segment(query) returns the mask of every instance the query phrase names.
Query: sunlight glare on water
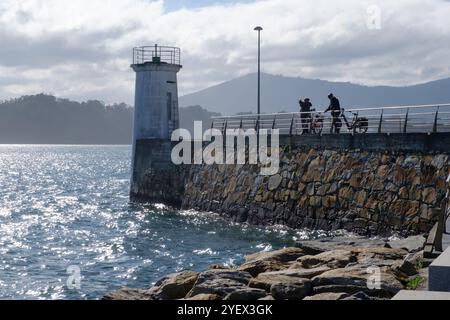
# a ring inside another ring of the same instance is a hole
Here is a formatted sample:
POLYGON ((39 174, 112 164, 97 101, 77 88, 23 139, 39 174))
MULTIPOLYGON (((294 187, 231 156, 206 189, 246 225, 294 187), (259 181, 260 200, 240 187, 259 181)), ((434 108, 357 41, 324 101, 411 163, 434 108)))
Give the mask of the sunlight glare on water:
POLYGON ((307 239, 313 235, 305 231, 296 232, 282 228, 259 228, 230 223, 215 215, 190 211, 173 211, 162 205, 147 205, 128 202, 131 148, 127 146, 0 146, 0 299, 100 299, 104 294, 124 286, 146 288, 166 274, 186 270, 202 271, 212 264, 226 264, 231 265, 242 262, 244 255, 258 251, 275 249, 293 244, 294 239, 307 239), (74 289, 67 286, 68 275, 67 270, 71 265, 81 269, 81 288, 74 289))

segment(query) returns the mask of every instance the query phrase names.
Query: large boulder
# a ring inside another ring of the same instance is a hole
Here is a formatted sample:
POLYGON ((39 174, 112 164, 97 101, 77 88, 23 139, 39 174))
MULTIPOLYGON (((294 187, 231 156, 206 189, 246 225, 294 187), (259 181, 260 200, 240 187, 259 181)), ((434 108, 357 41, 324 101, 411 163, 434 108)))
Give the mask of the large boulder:
POLYGON ((409 261, 405 259, 404 261, 400 260, 395 263, 391 266, 391 268, 396 276, 399 278, 405 279, 407 278, 418 274, 418 270, 417 270, 415 265, 409 261))
POLYGON ((297 261, 305 268, 314 268, 325 265, 331 268, 342 268, 349 264, 357 261, 356 255, 352 251, 346 250, 334 250, 332 251, 324 252, 314 256, 306 256, 300 257, 297 261))
POLYGON ((222 299, 219 295, 213 294, 198 294, 200 295, 192 296, 194 297, 184 299, 184 300, 201 301, 213 301, 222 300, 222 299))
POLYGON ((357 263, 367 265, 371 264, 374 265, 392 264, 393 261, 398 260, 403 260, 407 256, 408 252, 402 249, 396 249, 381 247, 375 247, 371 248, 356 248, 352 250, 357 256, 357 263))
POLYGON ((411 253, 419 252, 419 251, 423 250, 425 243, 426 239, 421 235, 417 235, 419 236, 415 236, 409 237, 405 239, 401 239, 388 242, 386 246, 390 248, 397 249, 402 249, 407 251, 411 253))
POLYGON ((261 299, 266 297, 268 293, 264 290, 253 288, 246 288, 244 289, 240 289, 233 292, 232 292, 226 296, 224 300, 239 301, 252 301, 261 299))
POLYGON ((304 298, 303 300, 308 301, 333 301, 340 300, 349 296, 345 293, 335 293, 329 292, 331 293, 324 293, 318 294, 304 298))
POLYGON ((229 294, 235 291, 240 290, 246 288, 249 282, 252 277, 248 272, 239 271, 219 270, 210 270, 200 274, 198 278, 191 291, 187 295, 188 298, 190 298, 200 294, 214 294, 224 298, 229 294))
POLYGON ((277 300, 301 300, 308 296, 312 293, 312 285, 310 279, 299 279, 295 282, 287 283, 281 283, 272 285, 270 292, 273 297, 277 300))
POLYGON ((295 246, 303 250, 306 255, 314 255, 329 251, 336 250, 350 250, 356 247, 363 247, 367 248, 372 247, 384 247, 386 242, 383 240, 373 239, 369 239, 365 237, 336 237, 332 238, 328 238, 320 240, 310 240, 297 242, 295 246))
POLYGON ((104 299, 102 300, 116 300, 120 301, 131 300, 155 300, 155 296, 148 290, 141 289, 123 288, 108 294, 102 298, 104 299))
POLYGON ((175 300, 184 298, 189 292, 193 287, 196 282, 199 275, 197 272, 186 271, 186 272, 177 273, 169 275, 163 278, 156 283, 149 291, 157 300, 175 300))
POLYGON ((276 284, 287 284, 296 283, 300 280, 311 278, 326 271, 331 269, 324 267, 308 270, 286 270, 274 272, 261 273, 255 278, 251 279, 249 283, 249 287, 261 289, 265 290, 270 292, 272 286, 276 284))
MULTIPOLYGON (((390 272, 388 267, 381 267, 376 270, 354 265, 353 267, 343 268, 331 270, 313 278, 312 280, 314 287, 325 286, 336 286, 344 288, 347 286, 352 287, 352 291, 358 287, 363 291, 371 295, 391 297, 404 288, 400 281, 390 272), (375 270, 379 274, 374 274, 375 270)), ((339 291, 340 292, 349 292, 344 290, 339 291)))
POLYGON ((302 249, 297 248, 287 248, 279 250, 270 252, 262 252, 250 255, 245 257, 246 262, 236 269, 239 271, 243 271, 248 272, 254 277, 261 273, 273 271, 277 271, 282 270, 288 268, 291 263, 304 254, 302 249))
POLYGON ((249 255, 245 257, 245 261, 248 262, 259 260, 276 260, 282 262, 286 262, 295 261, 299 257, 305 254, 302 249, 293 247, 289 247, 274 251, 264 251, 249 255))

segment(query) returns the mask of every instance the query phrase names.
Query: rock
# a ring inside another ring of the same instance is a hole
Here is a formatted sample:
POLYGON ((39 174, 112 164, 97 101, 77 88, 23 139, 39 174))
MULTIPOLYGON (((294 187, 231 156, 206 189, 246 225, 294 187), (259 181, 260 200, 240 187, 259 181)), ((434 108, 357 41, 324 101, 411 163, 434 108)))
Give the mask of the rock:
POLYGON ((268 187, 269 191, 273 191, 277 189, 280 186, 283 179, 281 175, 277 174, 277 175, 272 176, 269 178, 268 187))
POLYGON ((196 272, 187 271, 184 272, 172 274, 165 277, 160 280, 151 288, 147 290, 124 288, 105 296, 105 300, 175 300, 184 298, 192 288, 197 280, 198 276, 196 272))
POLYGON ((270 295, 267 296, 258 300, 262 301, 269 301, 276 300, 270 295))
POLYGON ((351 296, 347 297, 341 300, 355 300, 360 301, 369 300, 373 300, 375 299, 371 297, 364 292, 361 291, 361 292, 356 293, 351 296))
POLYGON ((288 270, 282 271, 280 272, 284 272, 286 273, 291 271, 293 272, 288 275, 290 275, 298 277, 310 279, 327 271, 331 270, 330 268, 326 266, 322 266, 315 268, 308 269, 304 269, 301 267, 301 263, 295 263, 290 266, 288 270))
POLYGON ((200 294, 190 298, 186 298, 185 300, 199 301, 213 301, 222 300, 222 299, 219 295, 213 294, 200 294))
POLYGON ((244 288, 246 289, 241 289, 233 292, 227 295, 224 300, 239 301, 249 301, 258 300, 267 296, 267 292, 264 290, 253 288, 244 288))
POLYGON ((297 261, 302 264, 303 267, 308 269, 317 267, 325 265, 331 268, 340 268, 344 267, 350 263, 357 261, 356 256, 353 252, 346 250, 335 250, 326 252, 313 256, 306 256, 300 257, 297 261))
POLYGON ((270 292, 272 285, 277 284, 284 284, 295 283, 300 280, 309 279, 331 269, 324 267, 319 268, 308 270, 286 270, 275 272, 271 272, 263 273, 259 274, 256 278, 250 280, 249 287, 262 289, 270 292))
POLYGON ((309 301, 331 301, 340 300, 349 296, 345 293, 334 293, 330 292, 332 293, 323 293, 307 297, 302 300, 309 301))
POLYGON ((252 261, 245 263, 235 270, 247 272, 251 274, 251 276, 256 277, 258 274, 266 272, 282 270, 288 267, 289 265, 288 263, 282 262, 275 260, 254 260, 256 261, 252 261))
POLYGON ((248 272, 254 277, 261 273, 265 272, 276 271, 288 268, 289 264, 296 259, 304 254, 302 249, 297 248, 287 248, 279 250, 270 252, 262 252, 251 255, 245 257, 246 263, 237 268, 238 271, 243 271, 248 272))
POLYGON ((199 274, 195 272, 186 271, 188 272, 175 273, 165 277, 158 281, 149 291, 154 295, 157 300, 175 300, 180 299, 185 297, 193 287, 197 280, 199 274))
POLYGON ((126 288, 122 288, 103 297, 103 300, 115 300, 119 301, 132 300, 155 300, 154 296, 149 290, 139 289, 126 288))
POLYGON ((281 262, 285 262, 294 261, 299 257, 305 254, 303 250, 299 248, 291 247, 290 248, 286 248, 274 251, 268 251, 270 252, 265 251, 250 255, 245 257, 246 262, 254 261, 259 260, 276 260, 281 262))
POLYGON ((312 293, 312 285, 310 280, 306 279, 300 279, 294 283, 284 283, 276 284, 272 285, 270 292, 273 297, 277 300, 301 300, 312 293))
POLYGON ((423 201, 427 204, 433 205, 436 201, 436 189, 434 188, 425 188, 422 194, 423 197, 423 201))
POLYGON ((353 251, 357 256, 358 263, 362 264, 366 264, 371 263, 378 261, 384 261, 401 260, 405 258, 408 253, 407 251, 400 249, 384 248, 380 247, 368 248, 361 248, 357 247, 353 251))
POLYGON ((362 290, 368 290, 367 287, 362 286, 348 285, 327 285, 323 286, 314 286, 313 289, 313 293, 314 295, 331 293, 341 293, 349 295, 359 292, 362 290))
POLYGON ((375 280, 379 280, 379 287, 376 291, 387 296, 393 296, 401 290, 403 289, 403 285, 396 279, 394 275, 389 272, 389 268, 385 267, 379 268, 379 274, 375 275, 367 268, 359 266, 352 266, 354 267, 343 268, 332 270, 315 277, 312 280, 314 287, 319 286, 348 286, 361 287, 365 293, 368 289, 370 292, 369 285, 375 280))
POLYGON ((405 239, 396 240, 388 242, 387 245, 388 248, 398 249, 402 249, 412 253, 417 252, 423 250, 425 243, 426 239, 421 235, 417 236, 415 236, 409 237, 405 239))
POLYGON ((296 243, 296 247, 297 247, 303 250, 305 255, 316 255, 325 252, 333 250, 352 250, 356 247, 372 248, 373 247, 384 247, 386 242, 384 240, 374 239, 369 239, 365 237, 335 237, 333 238, 328 238, 320 240, 316 240, 302 241, 296 243))
POLYGON ((420 269, 428 267, 424 258, 424 251, 418 251, 420 252, 412 253, 408 254, 405 258, 405 261, 407 261, 413 264, 416 268, 416 269, 420 269))
POLYGON ((242 289, 246 288, 251 278, 250 274, 246 272, 240 271, 210 270, 199 274, 197 281, 192 289, 187 295, 188 298, 193 297, 200 294, 215 294, 224 297, 233 292, 242 289))
POLYGON ((229 270, 230 268, 230 267, 223 265, 217 264, 213 264, 208 267, 208 270, 229 270))
POLYGON ((314 255, 322 253, 329 250, 329 246, 325 243, 323 243, 316 241, 302 241, 296 243, 296 247, 300 248, 304 253, 306 255, 314 255))
POLYGON ((388 165, 384 165, 380 166, 378 170, 377 175, 378 176, 382 178, 386 177, 390 169, 390 166, 388 165))
POLYGON ((431 165, 435 166, 438 170, 441 170, 448 162, 448 158, 450 158, 446 155, 440 154, 442 155, 437 155, 433 157, 433 161, 432 159, 431 165))
POLYGON ((406 260, 402 260, 404 261, 397 261, 391 268, 396 275, 402 278, 405 278, 416 275, 418 274, 417 270, 414 264, 406 260))

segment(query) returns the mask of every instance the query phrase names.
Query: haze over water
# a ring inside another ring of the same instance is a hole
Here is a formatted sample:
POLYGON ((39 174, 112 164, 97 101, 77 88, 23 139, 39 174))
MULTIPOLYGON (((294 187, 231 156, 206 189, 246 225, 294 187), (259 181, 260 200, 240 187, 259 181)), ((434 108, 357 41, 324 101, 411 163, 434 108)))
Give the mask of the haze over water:
POLYGON ((100 299, 104 294, 124 286, 145 288, 169 273, 185 270, 202 271, 212 264, 230 264, 242 262, 244 254, 292 245, 295 239, 316 237, 320 234, 276 228, 259 228, 233 224, 213 215, 189 211, 172 211, 160 205, 156 206, 130 203, 128 196, 129 189, 131 148, 127 146, 0 146, 0 299, 100 299), (71 290, 65 286, 68 278, 67 269, 70 265, 80 267, 82 277, 80 290, 71 290))

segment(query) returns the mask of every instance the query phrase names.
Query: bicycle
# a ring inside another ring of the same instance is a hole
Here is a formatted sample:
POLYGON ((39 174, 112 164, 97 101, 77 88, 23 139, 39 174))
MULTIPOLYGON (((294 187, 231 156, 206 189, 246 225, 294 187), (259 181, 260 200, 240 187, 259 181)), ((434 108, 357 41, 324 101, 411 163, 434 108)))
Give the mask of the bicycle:
POLYGON ((314 117, 312 117, 311 126, 311 132, 314 134, 318 134, 320 135, 322 133, 324 125, 324 117, 319 113, 315 113, 316 110, 314 109, 311 111, 314 113, 314 117))
POLYGON ((356 133, 367 133, 369 128, 369 122, 368 118, 364 117, 359 117, 358 113, 350 112, 353 116, 351 123, 350 124, 345 115, 345 111, 343 108, 342 111, 341 115, 345 122, 349 131, 356 133))

